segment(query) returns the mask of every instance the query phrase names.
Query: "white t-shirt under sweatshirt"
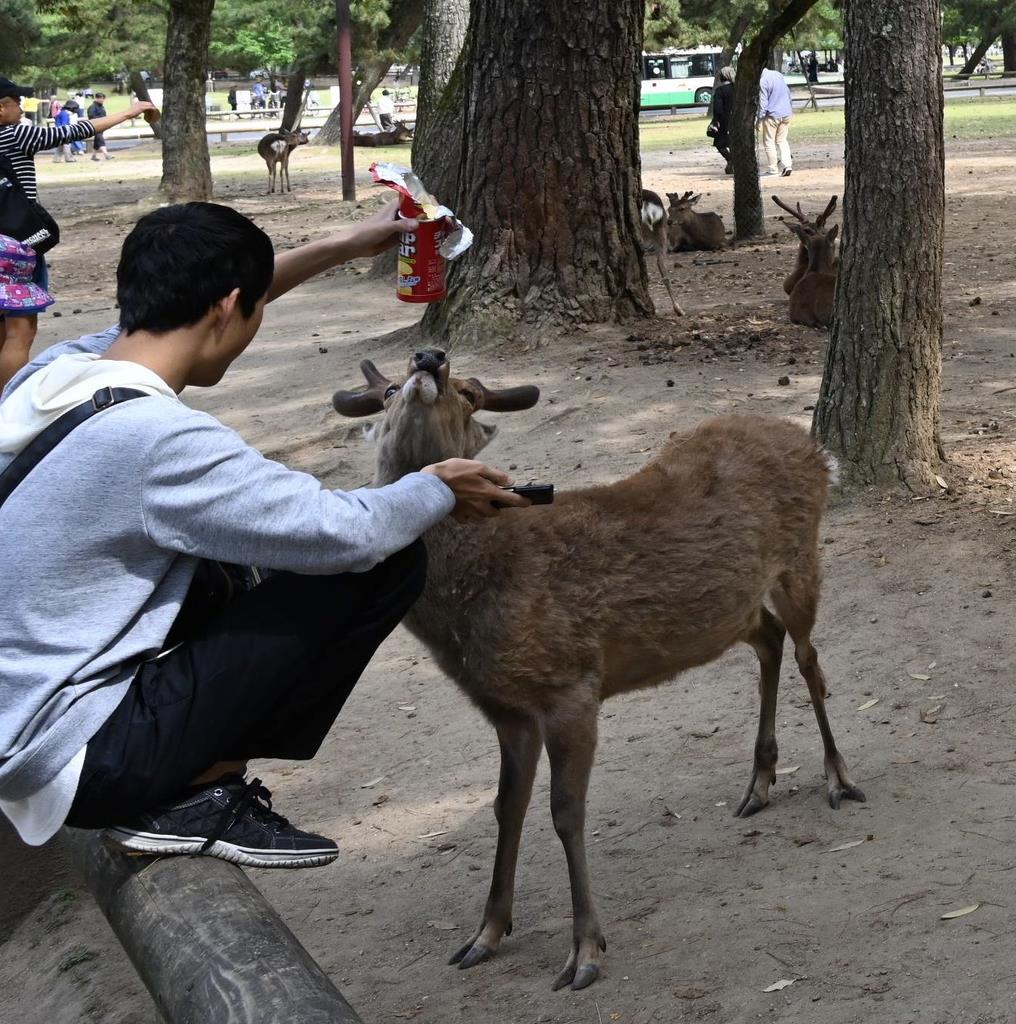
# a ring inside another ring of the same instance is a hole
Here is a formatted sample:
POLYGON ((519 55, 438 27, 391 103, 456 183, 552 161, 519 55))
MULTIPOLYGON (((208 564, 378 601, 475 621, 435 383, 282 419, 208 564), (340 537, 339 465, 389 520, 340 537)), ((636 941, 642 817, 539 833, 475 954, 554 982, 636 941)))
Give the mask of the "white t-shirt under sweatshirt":
POLYGON ((311 575, 366 571, 411 543, 452 511, 455 496, 435 475, 412 473, 385 487, 333 493, 312 477, 265 458, 212 416, 189 408, 151 371, 127 361, 98 360, 120 333, 117 327, 48 349, 12 380, 0 401, 0 471, 43 427, 105 386, 137 387, 150 395, 101 411, 66 436, 0 506, 0 577, 5 580, 4 608, 0 620, 0 807, 28 843, 40 844, 57 832, 73 802, 88 741, 117 708, 141 662, 157 656, 181 607, 199 559, 207 558, 311 575))

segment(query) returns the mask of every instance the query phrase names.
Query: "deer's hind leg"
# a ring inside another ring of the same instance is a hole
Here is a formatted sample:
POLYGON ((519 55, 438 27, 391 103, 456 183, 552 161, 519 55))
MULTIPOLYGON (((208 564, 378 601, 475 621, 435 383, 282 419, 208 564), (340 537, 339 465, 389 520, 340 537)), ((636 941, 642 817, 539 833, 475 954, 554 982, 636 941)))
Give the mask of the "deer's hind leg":
POLYGON ((760 610, 759 624, 746 640, 754 649, 759 659, 760 667, 759 691, 760 697, 760 719, 754 753, 753 772, 746 791, 735 812, 735 816, 748 817, 765 807, 769 801, 769 790, 775 779, 775 772, 778 756, 778 747, 775 735, 775 721, 779 680, 786 629, 764 605, 760 610))
POLYGON ((659 270, 669 296, 675 315, 684 316, 684 311, 676 301, 668 275, 664 265, 663 258, 666 252, 668 243, 666 231, 666 222, 661 220, 654 229, 654 237, 656 260, 659 270))
POLYGON ((845 761, 837 749, 830 727, 824 704, 828 691, 824 674, 819 664, 817 652, 809 637, 815 622, 820 585, 817 556, 800 566, 783 574, 771 594, 772 601, 795 645, 795 658, 808 687, 809 694, 824 746, 824 765, 830 806, 836 810, 844 798, 864 802, 867 797, 849 778, 845 761))
POLYGON ((541 750, 541 736, 538 724, 534 719, 522 715, 500 719, 496 724, 501 751, 501 766, 498 790, 494 808, 498 826, 498 836, 494 867, 488 899, 480 926, 469 941, 456 952, 449 962, 464 970, 491 958, 496 951, 503 936, 512 932, 512 911, 516 869, 523 825, 530 799, 537 765, 541 750))

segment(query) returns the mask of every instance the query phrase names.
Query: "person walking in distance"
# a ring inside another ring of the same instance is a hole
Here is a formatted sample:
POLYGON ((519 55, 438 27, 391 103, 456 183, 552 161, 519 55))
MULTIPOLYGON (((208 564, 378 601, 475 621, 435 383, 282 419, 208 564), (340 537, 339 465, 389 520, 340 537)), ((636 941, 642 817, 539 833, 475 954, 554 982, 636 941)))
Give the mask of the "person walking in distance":
POLYGON ((733 173, 731 158, 729 129, 733 105, 735 71, 733 67, 728 66, 720 69, 718 77, 720 83, 715 90, 713 98, 713 118, 709 128, 709 133, 713 140, 714 146, 726 162, 725 173, 729 175, 733 173))
POLYGON ((793 111, 790 91, 782 74, 775 70, 763 69, 760 80, 758 116, 762 129, 763 143, 769 167, 760 176, 790 175, 792 171, 792 159, 788 138, 793 111))
MULTIPOLYGON (((103 132, 97 132, 93 139, 93 150, 92 161, 98 161, 102 159, 110 160, 114 158, 108 151, 103 132)), ((108 116, 104 105, 105 93, 97 92, 87 111, 88 119, 104 118, 108 116)))
POLYGON ((388 90, 384 89, 378 102, 378 113, 382 131, 392 131, 394 128, 394 115, 395 109, 394 102, 388 90))

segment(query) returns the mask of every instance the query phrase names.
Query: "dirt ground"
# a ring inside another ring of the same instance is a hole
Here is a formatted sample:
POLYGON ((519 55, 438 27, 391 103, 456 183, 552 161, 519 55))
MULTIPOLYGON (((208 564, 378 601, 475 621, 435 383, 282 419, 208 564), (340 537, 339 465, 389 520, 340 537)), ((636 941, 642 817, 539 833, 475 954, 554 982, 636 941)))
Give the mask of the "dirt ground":
MULTIPOLYGON (((564 857, 550 822, 546 763, 542 764, 522 844, 513 933, 492 962, 461 972, 445 962, 476 926, 486 894, 496 834, 491 807, 499 767, 495 735, 408 634, 399 631, 383 646, 314 763, 262 763, 257 770, 295 821, 339 838, 343 855, 325 870, 253 873, 255 881, 366 1021, 640 1024, 701 1020, 717 1024, 777 1019, 790 1024, 1000 1024, 1016 1020, 1014 909, 1016 658, 1011 622, 1016 535, 1016 357, 1012 206, 1016 183, 1016 141, 953 144, 949 151, 943 438, 951 458, 945 490, 924 500, 866 494, 832 504, 824 525, 826 589, 815 636, 832 688, 828 709, 837 740, 868 802, 832 811, 825 802, 820 741, 802 682, 788 655, 778 722, 782 775, 769 808, 748 821, 731 817, 749 775, 757 717, 755 656, 745 647, 666 686, 606 704, 588 807, 591 873, 609 947, 603 980, 581 993, 550 991, 570 947, 570 906, 564 857), (975 904, 974 913, 947 921, 941 915, 975 904)), ((674 256, 673 280, 689 317, 587 331, 524 354, 456 351, 452 369, 498 385, 539 383, 544 397, 531 411, 503 417, 487 459, 529 479, 565 487, 618 478, 641 464, 671 430, 723 412, 767 413, 808 424, 820 381, 826 334, 789 325, 780 282, 794 256, 790 236, 774 218, 770 240, 715 254, 674 256)), ((336 486, 362 485, 371 476, 371 454, 358 429, 329 409, 332 389, 358 383, 356 365, 364 355, 397 372, 409 353, 376 339, 419 315, 395 301, 392 283, 368 280, 365 264, 335 271, 270 306, 260 338, 215 392, 187 394, 267 452, 336 486)), ((99 911, 67 871, 57 847, 29 852, 1 834, 0 1020, 30 1024, 150 1024, 158 1017, 99 911)), ((44 317, 40 345, 112 324, 116 251, 150 182, 128 176, 122 182, 46 190, 67 239, 53 255, 53 284, 62 317, 44 317)), ((361 208, 343 210, 335 172, 302 168, 296 153, 291 197, 265 197, 260 175, 237 176, 225 196, 284 244, 296 243, 373 207, 380 193, 365 186, 361 208)), ((730 222, 731 190, 711 149, 648 155, 644 183, 658 191, 694 188, 730 222)), ((842 190, 842 151, 798 151, 792 179, 765 179, 765 189, 814 209, 842 190)), ((651 261, 650 278, 659 310, 669 308, 651 261)))

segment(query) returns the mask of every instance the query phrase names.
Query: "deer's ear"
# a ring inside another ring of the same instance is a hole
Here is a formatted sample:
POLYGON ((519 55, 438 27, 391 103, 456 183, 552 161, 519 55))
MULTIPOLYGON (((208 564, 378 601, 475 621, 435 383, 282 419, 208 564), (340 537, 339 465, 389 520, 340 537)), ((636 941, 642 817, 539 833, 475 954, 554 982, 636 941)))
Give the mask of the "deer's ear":
POLYGON ((471 458, 487 446, 497 433, 498 429, 496 425, 485 423, 475 418, 471 418, 467 426, 465 444, 466 451, 464 457, 471 458))
POLYGON ((829 242, 834 242, 839 232, 839 225, 835 225, 827 232, 827 238, 829 242))

